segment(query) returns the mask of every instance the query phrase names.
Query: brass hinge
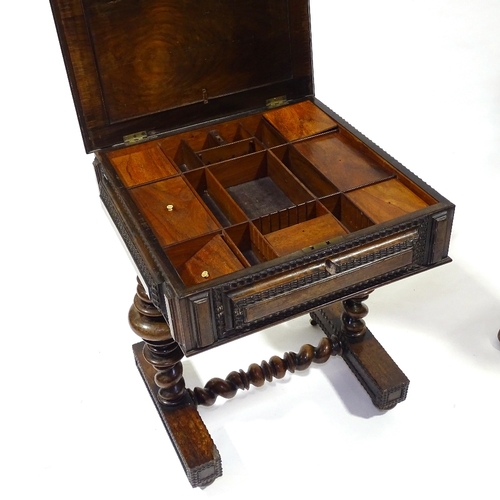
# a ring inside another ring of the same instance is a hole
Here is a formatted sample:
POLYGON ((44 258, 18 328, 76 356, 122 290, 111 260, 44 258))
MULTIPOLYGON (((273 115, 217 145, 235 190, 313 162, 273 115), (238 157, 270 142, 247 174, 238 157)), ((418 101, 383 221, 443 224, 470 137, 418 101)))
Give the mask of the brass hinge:
POLYGON ((288 103, 286 95, 284 96, 280 96, 271 98, 267 100, 266 101, 266 107, 270 109, 285 105, 288 103))
POLYGON ((148 135, 146 131, 140 131, 142 132, 137 132, 132 134, 126 135, 123 138, 124 143, 127 145, 132 145, 143 141, 147 139, 148 135))

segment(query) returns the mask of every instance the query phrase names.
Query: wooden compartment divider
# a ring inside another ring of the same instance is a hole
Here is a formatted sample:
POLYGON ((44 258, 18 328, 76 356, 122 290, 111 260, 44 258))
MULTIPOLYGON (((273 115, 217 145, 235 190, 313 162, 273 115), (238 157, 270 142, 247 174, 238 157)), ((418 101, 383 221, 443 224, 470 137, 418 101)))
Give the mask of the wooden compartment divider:
POLYGON ((310 190, 312 194, 319 198, 325 196, 339 192, 338 188, 319 171, 309 160, 299 153, 293 145, 286 145, 271 149, 271 153, 277 157, 294 175, 298 179, 310 190))
POLYGON ((245 139, 220 145, 203 150, 196 153, 204 165, 208 165, 253 153, 258 151, 262 151, 264 147, 257 139, 253 138, 245 139))
POLYGON ((251 223, 246 223, 244 224, 236 225, 226 229, 225 232, 231 240, 234 243, 250 265, 254 265, 271 260, 279 256, 278 255, 271 246, 259 230, 251 223))
POLYGON ((200 169, 185 174, 185 177, 208 207, 208 208, 215 216, 221 225, 225 227, 234 224, 238 224, 247 220, 247 216, 209 169, 200 169))
POLYGON ((426 207, 436 201, 412 180, 407 178, 314 105, 306 102, 201 128, 109 153, 108 158, 153 230, 185 285, 195 284, 327 242, 342 236, 426 207), (298 121, 289 121, 289 115, 296 116, 298 121))

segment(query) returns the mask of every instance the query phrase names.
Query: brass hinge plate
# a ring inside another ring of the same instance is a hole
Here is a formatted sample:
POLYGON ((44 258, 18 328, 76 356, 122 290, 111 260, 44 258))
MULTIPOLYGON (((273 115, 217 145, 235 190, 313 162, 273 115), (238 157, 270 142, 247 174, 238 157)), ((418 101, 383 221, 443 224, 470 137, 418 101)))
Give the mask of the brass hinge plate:
POLYGON ((145 140, 149 137, 146 131, 140 131, 142 132, 137 132, 132 134, 126 135, 123 138, 124 143, 127 145, 131 145, 136 144, 145 140))
POLYGON ((274 97, 267 100, 266 101, 266 107, 270 109, 285 105, 288 103, 287 98, 286 96, 277 96, 279 97, 274 97))

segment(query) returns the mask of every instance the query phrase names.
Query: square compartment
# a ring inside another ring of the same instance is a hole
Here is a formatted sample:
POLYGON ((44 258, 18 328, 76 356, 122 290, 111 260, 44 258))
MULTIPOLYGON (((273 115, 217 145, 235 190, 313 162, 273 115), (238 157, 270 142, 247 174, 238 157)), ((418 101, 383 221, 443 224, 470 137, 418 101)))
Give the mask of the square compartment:
POLYGON ((275 156, 268 152, 260 152, 218 164, 208 169, 226 190, 246 215, 251 219, 274 212, 311 200, 313 196, 291 173, 275 156))
POLYGON ((237 271, 245 268, 247 264, 244 258, 240 255, 239 251, 230 240, 220 233, 216 233, 193 239, 166 249, 166 253, 185 285, 189 286, 199 284, 237 271))

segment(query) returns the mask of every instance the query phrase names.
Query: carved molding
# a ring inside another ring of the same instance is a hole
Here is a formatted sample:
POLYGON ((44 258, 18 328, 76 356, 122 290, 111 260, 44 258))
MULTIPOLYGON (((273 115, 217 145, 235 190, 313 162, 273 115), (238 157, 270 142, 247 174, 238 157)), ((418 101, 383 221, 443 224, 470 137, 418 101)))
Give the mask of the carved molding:
POLYGON ((106 209, 123 241, 128 250, 142 277, 146 282, 148 288, 148 292, 152 301, 155 306, 160 309, 160 291, 142 257, 140 253, 130 237, 128 230, 124 223, 122 218, 116 209, 106 189, 100 184, 100 196, 106 209))
POLYGON ((428 216, 421 218, 362 237, 330 247, 325 248, 297 259, 290 263, 281 264, 227 283, 213 290, 213 297, 218 335, 221 339, 240 334, 260 326, 265 326, 288 317, 307 312, 347 296, 390 281, 414 272, 425 263, 425 259, 428 225, 428 216), (340 257, 350 251, 360 250, 374 242, 373 252, 362 252, 352 259, 340 260, 337 272, 344 272, 410 249, 413 251, 412 264, 351 286, 342 288, 330 294, 305 301, 300 305, 270 315, 256 321, 249 322, 245 321, 245 308, 249 305, 320 281, 326 278, 328 274, 325 268, 319 267, 309 274, 252 295, 244 299, 231 311, 225 309, 232 307, 225 298, 229 292, 260 282, 266 279, 298 268, 307 264, 340 257), (394 244, 385 246, 375 244, 383 240, 399 234, 402 236, 400 240, 396 239, 394 244), (226 324, 226 314, 232 317, 234 322, 232 326, 226 324))

